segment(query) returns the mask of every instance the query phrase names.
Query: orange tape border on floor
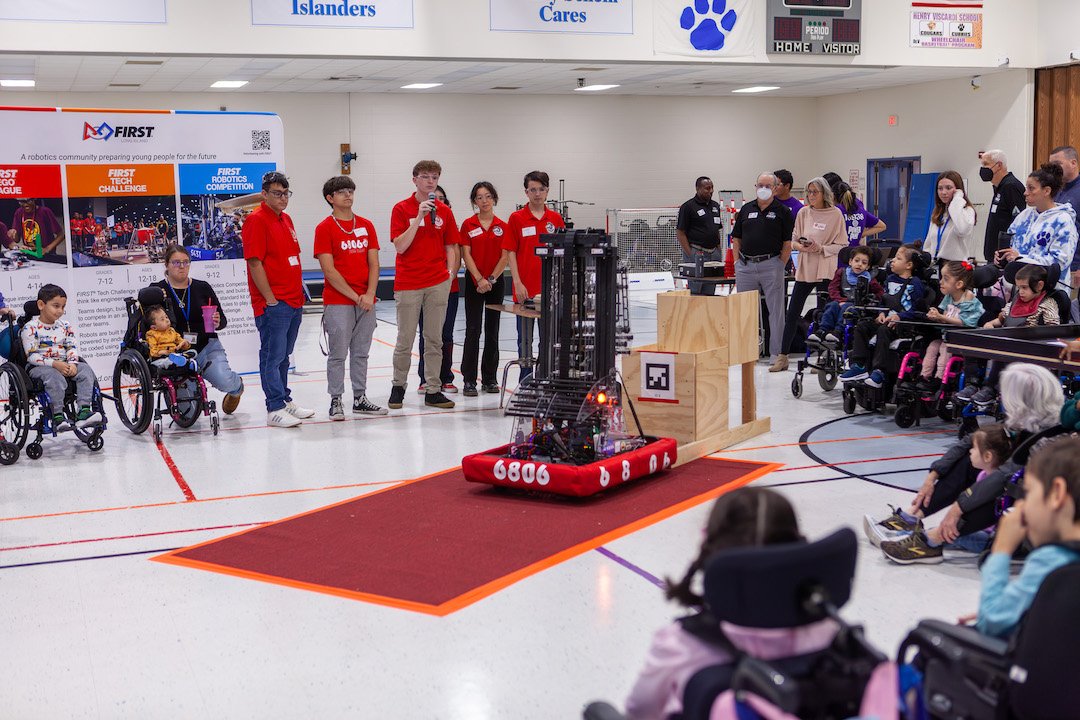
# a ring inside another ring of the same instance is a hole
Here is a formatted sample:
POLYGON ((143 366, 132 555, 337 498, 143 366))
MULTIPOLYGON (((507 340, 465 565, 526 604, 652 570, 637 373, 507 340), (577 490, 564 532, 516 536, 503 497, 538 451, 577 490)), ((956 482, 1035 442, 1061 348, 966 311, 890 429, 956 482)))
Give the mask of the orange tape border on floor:
POLYGON ((152 557, 150 561, 202 570, 355 600, 442 617, 446 616, 483 599, 521 580, 636 531, 654 524, 732 490, 742 487, 782 467, 783 463, 768 463, 730 458, 706 457, 700 461, 721 461, 750 465, 760 465, 755 470, 706 492, 687 499, 596 537, 573 546, 471 590, 438 605, 413 602, 391 597, 341 589, 319 584, 311 583, 180 557, 181 553, 358 500, 458 470, 460 466, 436 472, 369 493, 298 514, 276 521, 152 557))

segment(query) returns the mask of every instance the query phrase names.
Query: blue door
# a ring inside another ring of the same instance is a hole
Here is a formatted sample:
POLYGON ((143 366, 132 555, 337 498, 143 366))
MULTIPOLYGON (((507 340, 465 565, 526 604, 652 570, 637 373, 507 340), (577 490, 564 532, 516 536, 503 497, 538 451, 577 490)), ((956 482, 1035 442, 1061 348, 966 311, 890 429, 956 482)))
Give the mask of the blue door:
POLYGON ((869 211, 885 222, 887 229, 876 238, 883 241, 890 240, 898 243, 904 236, 907 212, 912 176, 919 171, 920 157, 904 157, 900 158, 887 158, 867 159, 867 193, 865 204, 869 211))

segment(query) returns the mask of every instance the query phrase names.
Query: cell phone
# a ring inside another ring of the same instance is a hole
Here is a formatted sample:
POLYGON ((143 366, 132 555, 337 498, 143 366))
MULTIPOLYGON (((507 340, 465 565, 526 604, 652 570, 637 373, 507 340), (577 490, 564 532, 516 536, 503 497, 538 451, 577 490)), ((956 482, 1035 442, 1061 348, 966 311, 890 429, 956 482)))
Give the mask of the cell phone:
POLYGON ((808 246, 812 244, 810 240, 805 237, 800 237, 797 242, 801 245, 804 246, 808 246))

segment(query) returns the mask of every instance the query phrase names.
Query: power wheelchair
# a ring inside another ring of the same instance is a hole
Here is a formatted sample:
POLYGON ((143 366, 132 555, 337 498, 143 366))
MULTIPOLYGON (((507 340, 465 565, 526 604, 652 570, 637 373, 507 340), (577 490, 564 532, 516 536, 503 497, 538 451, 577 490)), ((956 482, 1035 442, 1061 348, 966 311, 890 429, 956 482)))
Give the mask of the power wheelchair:
POLYGON ((175 320, 175 312, 164 289, 155 285, 141 289, 135 298, 126 298, 125 303, 128 316, 128 326, 113 371, 113 392, 120 421, 133 433, 140 434, 152 426, 153 439, 158 440, 162 437, 164 416, 168 415, 175 424, 182 428, 190 428, 202 415, 208 417, 213 435, 219 434, 220 422, 216 402, 208 398, 206 384, 198 370, 188 366, 177 366, 162 368, 152 364, 145 335, 150 323, 145 311, 156 305, 163 307, 171 319, 175 320))

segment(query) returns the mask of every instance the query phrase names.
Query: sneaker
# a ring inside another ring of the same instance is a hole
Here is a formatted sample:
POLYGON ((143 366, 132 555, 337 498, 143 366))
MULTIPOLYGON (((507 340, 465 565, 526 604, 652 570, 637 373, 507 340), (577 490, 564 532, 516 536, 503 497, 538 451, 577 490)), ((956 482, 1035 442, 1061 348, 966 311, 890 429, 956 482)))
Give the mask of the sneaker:
POLYGON ((93 411, 89 406, 83 406, 78 412, 75 425, 80 428, 88 427, 101 424, 104 418, 102 413, 93 411))
MULTIPOLYGON (((902 540, 912 532, 911 530, 905 530, 891 529, 887 523, 893 518, 889 518, 884 521, 879 521, 870 515, 864 515, 863 522, 864 533, 872 545, 879 548, 882 542, 889 542, 902 540)), ((899 516, 893 515, 898 519, 902 520, 899 516)))
POLYGON ((836 345, 840 345, 841 341, 840 337, 831 332, 825 333, 824 340, 825 344, 836 345))
POLYGON ((417 390, 417 394, 421 395, 425 395, 427 393, 427 389, 426 383, 421 382, 417 390))
POLYGON ((921 527, 902 540, 890 542, 882 542, 880 548, 887 559, 899 564, 940 564, 944 559, 943 546, 931 547, 921 527))
POLYGON ((877 522, 882 528, 889 531, 909 533, 914 531, 918 525, 918 521, 909 521, 898 507, 888 505, 892 511, 891 515, 877 522))
POLYGON ((972 383, 968 383, 961 390, 957 392, 954 399, 957 403, 964 404, 970 403, 972 399, 980 390, 979 386, 972 383))
POLYGON ((821 331, 817 331, 808 334, 806 339, 806 343, 812 345, 817 345, 821 344, 824 340, 824 335, 821 331))
POLYGON ((988 385, 979 389, 971 398, 971 402, 976 406, 982 408, 988 407, 996 402, 997 398, 997 394, 996 389, 988 385))
POLYGON ((388 410, 369 401, 365 396, 354 399, 352 407, 352 413, 361 415, 382 416, 388 414, 388 410))
POLYGON ((455 394, 459 392, 458 387, 451 382, 449 383, 444 383, 442 386, 442 392, 455 394))
POLYGON ((330 420, 339 421, 343 421, 345 418, 342 402, 340 396, 332 396, 329 412, 329 416, 330 420))
POLYGON ((55 413, 51 419, 51 424, 54 430, 59 431, 62 429, 67 429, 69 425, 65 416, 61 413, 55 413))
POLYGON ((485 383, 480 387, 484 393, 495 394, 500 393, 500 386, 496 383, 485 383))
POLYGON ((474 397, 478 396, 477 387, 475 383, 464 383, 463 390, 463 395, 467 397, 474 397))
POLYGON ((862 380, 867 378, 868 374, 864 367, 858 364, 853 363, 848 370, 843 373, 840 378, 842 382, 848 383, 862 380))
POLYGON ((288 412, 284 407, 277 410, 268 412, 267 423, 270 427, 278 427, 287 428, 296 427, 302 424, 301 420, 288 412))
POLYGON ((398 409, 402 408, 405 391, 405 386, 393 386, 388 403, 388 407, 391 409, 398 409))
POLYGON ((885 377, 882 371, 876 369, 865 379, 865 384, 870 387, 877 388, 881 388, 885 381, 885 377))
POLYGON ((932 378, 920 378, 915 387, 918 392, 922 394, 931 394, 937 391, 941 385, 941 380, 936 378, 930 377, 932 378))
POLYGON ((290 400, 286 405, 285 410, 290 414, 299 419, 305 419, 313 417, 316 412, 312 409, 305 408, 290 400))
POLYGON ((232 414, 237 408, 244 390, 244 386, 242 385, 239 391, 235 393, 226 394, 223 399, 222 404, 222 411, 226 414, 232 414))
POLYGON ((443 393, 439 392, 427 393, 425 396, 425 405, 433 407, 443 408, 447 409, 455 407, 455 403, 447 398, 443 393))

